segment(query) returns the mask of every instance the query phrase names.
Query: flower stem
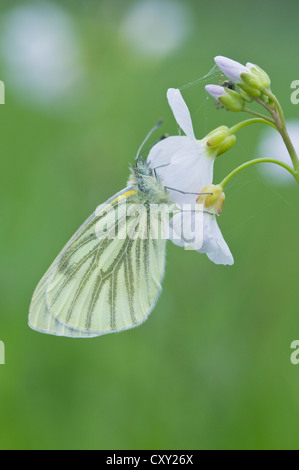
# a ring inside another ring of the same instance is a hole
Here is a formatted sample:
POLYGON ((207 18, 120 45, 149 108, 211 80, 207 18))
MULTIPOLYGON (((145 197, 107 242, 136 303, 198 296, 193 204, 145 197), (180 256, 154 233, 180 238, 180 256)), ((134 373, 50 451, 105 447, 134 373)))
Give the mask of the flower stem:
POLYGON ((260 159, 255 159, 247 162, 239 166, 230 173, 224 178, 220 184, 221 185, 223 189, 224 188, 231 178, 244 169, 255 164, 262 163, 272 163, 277 164, 281 166, 291 173, 298 183, 299 183, 299 173, 298 173, 290 166, 279 160, 272 159, 268 158, 258 158, 260 159))
POLYGON ((274 120, 273 120, 262 114, 252 110, 248 108, 244 108, 243 111, 251 114, 258 117, 264 119, 262 120, 268 121, 268 122, 273 124, 275 123, 274 120))
POLYGON ((275 124, 277 129, 281 135, 288 151, 292 161, 295 172, 299 173, 299 160, 295 149, 288 134, 287 130, 284 116, 282 108, 278 100, 274 94, 269 90, 265 90, 264 93, 275 105, 278 114, 272 111, 268 108, 270 112, 274 119, 275 124))
POLYGON ((274 94, 269 90, 265 90, 264 93, 275 105, 277 110, 281 125, 285 124, 285 120, 282 108, 278 100, 274 94))
POLYGON ((299 173, 299 162, 297 154, 295 149, 292 143, 288 133, 285 125, 280 129, 280 133, 283 139, 290 156, 292 160, 293 166, 296 172, 299 173))
POLYGON ((237 131, 248 125, 258 123, 262 123, 267 124, 276 129, 277 131, 277 128, 272 120, 261 118, 254 118, 246 120, 245 120, 235 125, 229 129, 231 135, 235 134, 237 131))

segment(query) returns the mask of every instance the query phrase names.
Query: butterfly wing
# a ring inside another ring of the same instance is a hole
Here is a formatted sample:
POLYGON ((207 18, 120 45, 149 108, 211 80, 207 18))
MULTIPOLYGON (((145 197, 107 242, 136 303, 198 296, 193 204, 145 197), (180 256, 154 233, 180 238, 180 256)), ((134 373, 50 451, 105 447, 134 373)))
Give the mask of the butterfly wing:
POLYGON ((153 210, 143 200, 140 204, 138 193, 134 188, 126 188, 109 200, 93 213, 74 235, 55 260, 41 280, 34 292, 30 307, 29 318, 29 325, 34 329, 45 333, 75 337, 90 337, 123 330, 136 326, 144 321, 152 309, 161 290, 161 282, 164 273, 165 257, 165 213, 153 210))

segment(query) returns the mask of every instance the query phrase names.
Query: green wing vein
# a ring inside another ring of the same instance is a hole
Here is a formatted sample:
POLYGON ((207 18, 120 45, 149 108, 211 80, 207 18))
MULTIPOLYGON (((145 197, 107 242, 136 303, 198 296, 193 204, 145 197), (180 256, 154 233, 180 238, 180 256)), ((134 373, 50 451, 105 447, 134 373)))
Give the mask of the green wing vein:
MULTIPOLYGON (((137 221, 135 216, 123 212, 118 198, 103 206, 99 214, 94 213, 80 228, 57 257, 39 283, 34 293, 30 308, 29 321, 31 328, 51 334, 78 337, 90 337, 127 329, 142 323, 147 317, 153 307, 161 289, 161 281, 164 275, 165 253, 165 240, 160 235, 163 231, 164 218, 160 211, 153 215, 148 204, 143 204, 141 213, 137 221), (137 229, 139 236, 135 236, 137 229)), ((136 194, 126 196, 126 203, 136 202, 136 194)))

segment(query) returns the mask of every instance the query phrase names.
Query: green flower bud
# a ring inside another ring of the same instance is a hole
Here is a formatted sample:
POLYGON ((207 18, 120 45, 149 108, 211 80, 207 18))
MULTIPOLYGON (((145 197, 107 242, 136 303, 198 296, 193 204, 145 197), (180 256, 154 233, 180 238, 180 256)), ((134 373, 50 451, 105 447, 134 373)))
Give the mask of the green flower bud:
POLYGON ((253 101, 254 97, 246 92, 243 87, 239 87, 239 93, 246 102, 251 103, 253 101))
POLYGON ((235 144, 236 140, 236 136, 234 135, 229 135, 224 141, 223 143, 218 146, 217 155, 217 157, 223 153, 227 151, 235 144))
POLYGON ((242 73, 240 76, 243 82, 248 86, 255 89, 260 90, 264 88, 263 83, 263 82, 258 76, 251 73, 242 73))
POLYGON ((244 66, 237 62, 222 56, 218 56, 215 58, 215 62, 226 76, 235 83, 239 85, 247 94, 255 98, 260 97, 265 89, 269 88, 270 83, 270 79, 266 72, 256 65, 254 64, 248 63, 244 66))
POLYGON ((215 130, 211 136, 210 136, 206 142, 206 144, 207 146, 212 148, 217 147, 227 138, 228 134, 227 130, 215 130))
POLYGON ((217 85, 207 85, 205 88, 208 93, 215 98, 216 102, 220 103, 224 107, 229 110, 236 112, 243 110, 245 104, 244 100, 239 93, 226 87, 217 85))
POLYGON ((255 88, 253 88, 247 85, 242 83, 243 84, 239 84, 239 87, 243 89, 248 95, 254 97, 254 98, 262 96, 261 95, 261 91, 255 88))
POLYGON ((227 109, 236 112, 242 111, 244 109, 245 103, 244 99, 240 94, 235 91, 228 89, 225 88, 225 94, 219 97, 218 99, 221 104, 227 109))
POLYGON ((257 76, 258 76, 262 83, 263 87, 264 88, 268 88, 270 85, 271 81, 269 77, 265 71, 255 64, 247 63, 246 66, 250 71, 251 73, 256 75, 257 76))

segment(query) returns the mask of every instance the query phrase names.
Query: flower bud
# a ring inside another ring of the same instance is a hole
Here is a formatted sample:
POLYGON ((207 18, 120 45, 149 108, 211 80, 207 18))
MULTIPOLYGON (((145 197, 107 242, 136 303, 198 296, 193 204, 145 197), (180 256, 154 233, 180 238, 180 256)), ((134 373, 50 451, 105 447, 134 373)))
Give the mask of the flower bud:
POLYGON ((214 85, 207 85, 205 88, 208 93, 218 102, 228 110, 236 112, 243 110, 245 105, 244 98, 237 92, 228 88, 222 86, 214 85))
POLYGON ((239 84, 240 90, 243 89, 245 93, 253 98, 256 98, 261 96, 261 91, 255 88, 245 84, 246 83, 241 83, 243 84, 239 84))
POLYGON ((217 147, 227 138, 228 134, 228 128, 224 129, 220 128, 213 130, 208 137, 208 141, 207 139, 206 144, 208 147, 214 148, 217 147))
MULTIPOLYGON (((250 72, 245 72, 247 73, 242 73, 240 76, 245 85, 251 88, 253 88, 259 91, 259 92, 264 88, 263 86, 263 82, 259 77, 254 74, 253 74, 250 72)), ((242 83, 240 83, 240 86, 242 86, 242 83)))
POLYGON ((234 144, 236 140, 235 135, 230 135, 230 131, 228 127, 223 125, 224 126, 220 126, 209 133, 207 135, 201 142, 206 145, 207 150, 214 158, 220 155, 231 148, 234 144))
POLYGON ((237 62, 227 58, 220 56, 215 57, 215 62, 225 75, 234 82, 238 84, 247 94, 256 98, 261 96, 263 90, 269 87, 270 83, 270 79, 268 75, 258 66, 248 62, 245 66, 237 62))
POLYGON ((264 88, 268 88, 270 85, 271 81, 269 77, 265 71, 258 66, 254 64, 248 62, 246 65, 246 66, 250 71, 253 74, 257 75, 262 82, 264 88))
POLYGON ((249 72, 249 69, 241 64, 231 59, 222 56, 218 56, 214 59, 216 64, 227 77, 231 80, 236 83, 240 83, 241 81, 240 77, 242 73, 246 73, 249 72))
POLYGON ((202 192, 198 197, 196 201, 199 204, 203 204, 204 208, 206 208, 208 212, 212 214, 216 214, 220 215, 222 211, 223 204, 225 199, 225 194, 224 194, 222 186, 212 184, 205 187, 202 192))
POLYGON ((252 102, 254 97, 247 93, 244 89, 239 87, 239 92, 242 97, 246 102, 250 103, 252 102))
POLYGON ((229 150, 235 143, 236 141, 236 136, 234 135, 230 135, 218 146, 217 153, 217 157, 229 150))

